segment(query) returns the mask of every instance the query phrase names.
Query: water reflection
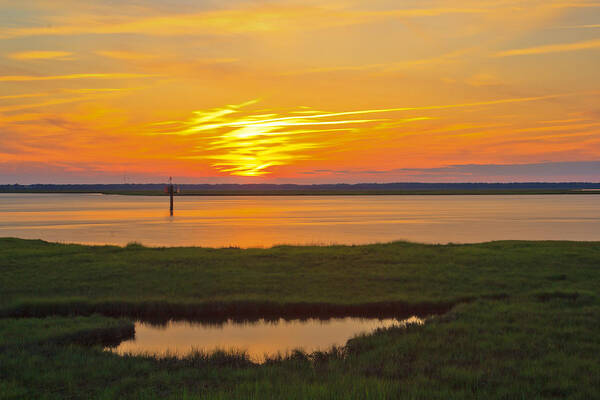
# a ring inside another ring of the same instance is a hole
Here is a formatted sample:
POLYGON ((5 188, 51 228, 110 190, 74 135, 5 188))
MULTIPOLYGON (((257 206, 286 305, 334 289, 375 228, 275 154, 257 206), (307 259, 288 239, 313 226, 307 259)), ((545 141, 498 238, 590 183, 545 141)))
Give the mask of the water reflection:
POLYGON ((420 196, 246 196, 179 196, 176 201, 174 218, 169 218, 167 197, 78 194, 0 194, 0 235, 53 241, 98 244, 125 244, 134 240, 150 246, 268 247, 278 244, 357 244, 406 240, 429 243, 461 243, 508 239, 541 240, 600 240, 600 202, 596 195, 546 195, 420 196))
POLYGON ((395 325, 422 324, 424 320, 414 316, 403 320, 391 318, 386 319, 346 318, 295 320, 261 320, 243 323, 228 321, 222 324, 205 324, 182 321, 171 321, 162 325, 155 325, 137 321, 135 328, 135 338, 123 342, 110 350, 119 354, 154 354, 158 355, 173 354, 183 357, 194 350, 213 351, 219 349, 232 349, 245 350, 252 361, 263 362, 266 355, 273 355, 299 349, 309 352, 317 350, 326 350, 334 345, 339 346, 345 345, 347 340, 361 333, 369 333, 376 329, 395 325))

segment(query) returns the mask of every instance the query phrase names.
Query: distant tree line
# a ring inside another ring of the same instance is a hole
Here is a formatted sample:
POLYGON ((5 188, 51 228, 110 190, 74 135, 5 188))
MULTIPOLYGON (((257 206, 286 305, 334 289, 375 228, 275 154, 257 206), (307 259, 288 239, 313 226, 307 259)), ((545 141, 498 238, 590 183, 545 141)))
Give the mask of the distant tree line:
MULTIPOLYGON (((369 183, 347 184, 317 184, 309 185, 287 184, 182 184, 178 185, 182 191, 216 191, 239 192, 250 191, 254 192, 265 191, 338 191, 342 192, 355 191, 432 191, 441 190, 460 191, 483 190, 567 190, 600 189, 600 183, 582 182, 526 182, 504 183, 436 183, 401 182, 397 183, 369 183)), ((8 185, 0 185, 0 192, 129 192, 163 191, 166 184, 35 184, 27 185, 12 184, 8 185)))

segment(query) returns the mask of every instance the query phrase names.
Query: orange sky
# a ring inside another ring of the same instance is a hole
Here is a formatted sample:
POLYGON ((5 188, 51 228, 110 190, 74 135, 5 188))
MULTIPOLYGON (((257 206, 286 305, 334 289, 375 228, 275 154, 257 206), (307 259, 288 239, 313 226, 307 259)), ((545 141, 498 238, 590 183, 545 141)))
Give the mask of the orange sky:
POLYGON ((182 182, 292 182, 592 180, 600 181, 600 2, 567 0, 413 1, 215 1, 136 1, 124 6, 120 1, 36 0, 21 2, 0 0, 0 183, 105 182, 159 182, 172 175, 182 182))

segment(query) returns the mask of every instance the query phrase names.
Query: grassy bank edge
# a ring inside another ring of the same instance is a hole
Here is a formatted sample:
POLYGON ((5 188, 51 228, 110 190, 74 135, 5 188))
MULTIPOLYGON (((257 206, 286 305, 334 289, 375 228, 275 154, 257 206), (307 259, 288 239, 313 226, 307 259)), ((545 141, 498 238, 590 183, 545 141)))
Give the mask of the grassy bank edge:
POLYGON ((0 319, 0 351, 7 351, 11 349, 19 349, 34 346, 59 346, 73 344, 89 346, 96 345, 108 346, 117 344, 124 340, 133 338, 135 334, 134 324, 130 321, 125 319, 116 319, 98 315, 82 316, 69 316, 65 317, 53 315, 42 318, 6 318, 0 319))
MULTIPOLYGON (((282 303, 262 301, 234 301, 189 303, 181 302, 155 301, 97 300, 78 299, 40 300, 22 301, 0 308, 0 318, 36 318, 48 316, 90 315, 97 314, 112 317, 124 317, 158 323, 174 320, 185 320, 216 323, 223 322, 227 320, 240 321, 291 319, 350 317, 377 318, 405 318, 414 315, 424 316, 445 313, 458 303, 467 302, 475 299, 466 297, 450 302, 407 303, 391 301, 354 304, 314 303, 305 302, 289 303, 282 303)), ((490 298, 503 298, 504 295, 490 296, 490 298)))

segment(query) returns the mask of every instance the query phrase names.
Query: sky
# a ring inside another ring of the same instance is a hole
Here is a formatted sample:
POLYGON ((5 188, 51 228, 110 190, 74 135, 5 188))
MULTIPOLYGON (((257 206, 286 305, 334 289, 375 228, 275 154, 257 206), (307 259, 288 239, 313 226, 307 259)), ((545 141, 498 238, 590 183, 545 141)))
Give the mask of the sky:
POLYGON ((115 0, 0 0, 0 183, 85 183, 164 182, 170 175, 179 183, 281 183, 589 181, 600 182, 600 2, 568 0, 361 0, 248 1, 236 0, 140 0, 124 2, 115 0))

